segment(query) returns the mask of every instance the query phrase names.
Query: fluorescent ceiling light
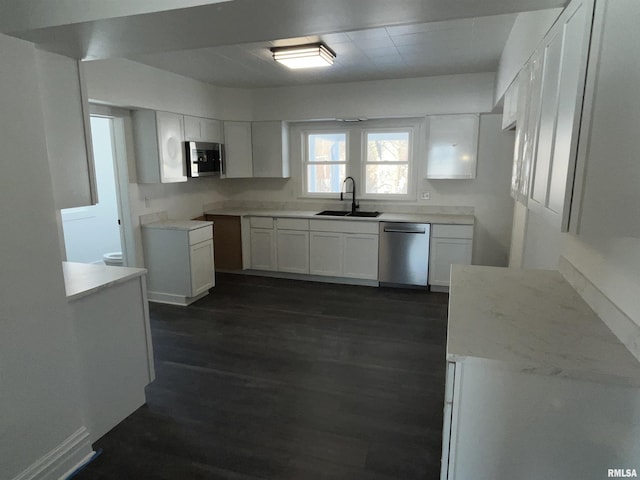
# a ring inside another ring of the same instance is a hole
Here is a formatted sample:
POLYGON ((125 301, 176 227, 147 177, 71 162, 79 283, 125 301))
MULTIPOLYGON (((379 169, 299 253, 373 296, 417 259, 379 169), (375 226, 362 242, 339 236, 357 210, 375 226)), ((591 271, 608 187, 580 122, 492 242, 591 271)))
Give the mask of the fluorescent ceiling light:
POLYGON ((335 53, 322 43, 312 44, 288 47, 276 47, 271 49, 275 60, 292 69, 323 67, 332 65, 335 57, 335 53))

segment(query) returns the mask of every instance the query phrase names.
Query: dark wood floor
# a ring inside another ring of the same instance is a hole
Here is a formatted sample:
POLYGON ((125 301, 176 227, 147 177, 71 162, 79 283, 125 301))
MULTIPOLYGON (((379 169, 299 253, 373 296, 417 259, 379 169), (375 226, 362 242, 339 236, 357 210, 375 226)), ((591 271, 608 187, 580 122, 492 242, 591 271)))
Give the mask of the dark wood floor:
POLYGON ((213 294, 186 308, 151 304, 151 315, 157 380, 146 389, 148 402, 94 445, 104 451, 75 479, 235 479, 343 479, 402 480, 439 478, 444 384, 447 295, 421 291, 336 285, 219 273, 213 294))

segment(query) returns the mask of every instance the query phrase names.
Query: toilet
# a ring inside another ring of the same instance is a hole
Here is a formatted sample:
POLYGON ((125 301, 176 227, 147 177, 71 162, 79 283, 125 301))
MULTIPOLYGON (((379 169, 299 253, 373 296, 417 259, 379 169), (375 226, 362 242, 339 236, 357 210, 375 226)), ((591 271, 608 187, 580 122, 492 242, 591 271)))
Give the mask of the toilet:
POLYGON ((103 261, 105 265, 112 266, 123 266, 123 259, 122 252, 112 252, 110 253, 105 253, 103 256, 103 261))

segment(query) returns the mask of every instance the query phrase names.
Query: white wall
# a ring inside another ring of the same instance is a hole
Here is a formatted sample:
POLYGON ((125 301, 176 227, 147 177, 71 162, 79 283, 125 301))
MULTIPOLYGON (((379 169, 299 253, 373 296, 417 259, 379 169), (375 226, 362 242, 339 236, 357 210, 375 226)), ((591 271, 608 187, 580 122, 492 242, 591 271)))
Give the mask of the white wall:
POLYGON ((10 32, 90 21, 134 15, 180 8, 186 8, 199 5, 216 3, 229 0, 137 0, 133 3, 129 0, 109 0, 109 2, 80 0, 67 0, 63 2, 52 2, 48 0, 4 0, 0 20, 0 29, 4 32, 10 32))
MULTIPOLYGON (((250 120, 252 114, 250 92, 242 89, 220 88, 178 75, 124 59, 111 59, 84 63, 88 94, 91 101, 118 107, 152 109, 226 120, 250 120)), ((129 181, 128 196, 133 231, 136 266, 143 266, 140 225, 140 216, 165 211, 170 219, 188 219, 202 215, 204 205, 227 199, 235 191, 236 181, 209 178, 189 179, 186 183, 164 184, 138 184, 135 164, 134 147, 130 117, 124 120, 129 181)))
POLYGON ((46 150, 43 115, 37 78, 35 50, 32 44, 0 34, 0 161, 2 168, 0 179, 0 220, 3 226, 0 238, 0 264, 2 268, 0 285, 0 478, 11 479, 56 447, 83 426, 83 394, 80 386, 76 344, 72 313, 65 295, 51 180, 46 150))
POLYGON ((558 8, 521 13, 517 16, 502 53, 496 78, 495 93, 496 103, 501 99, 507 89, 548 31, 563 9, 558 8))
POLYGON ((580 160, 586 162, 580 214, 572 217, 571 222, 573 233, 563 236, 562 254, 580 271, 621 311, 640 327, 640 162, 637 157, 640 146, 637 130, 640 123, 640 96, 637 89, 640 84, 640 64, 634 60, 640 55, 640 32, 636 26, 640 15, 640 3, 634 0, 610 0, 596 5, 599 20, 606 4, 606 11, 602 43, 598 54, 593 54, 599 68, 591 68, 587 80, 588 89, 593 88, 594 95, 590 125, 583 124, 582 131, 588 133, 589 142, 581 143, 580 160))
POLYGON ((83 63, 89 100, 114 106, 160 110, 225 120, 250 120, 252 113, 250 90, 218 87, 166 71, 124 59, 109 59, 86 62, 83 63))
POLYGON ((426 114, 491 112, 493 107, 493 97, 495 85, 495 73, 481 73, 479 74, 453 75, 418 78, 304 86, 255 89, 251 91, 253 102, 253 120, 284 120, 291 121, 324 119, 375 118, 422 116, 426 114))

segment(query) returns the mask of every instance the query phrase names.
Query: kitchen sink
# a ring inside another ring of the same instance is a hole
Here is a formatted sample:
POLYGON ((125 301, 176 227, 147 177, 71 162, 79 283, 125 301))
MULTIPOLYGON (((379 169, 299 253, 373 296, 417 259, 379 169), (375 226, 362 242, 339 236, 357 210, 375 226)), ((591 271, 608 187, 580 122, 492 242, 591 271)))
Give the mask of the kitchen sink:
POLYGON ((325 210, 318 213, 315 215, 328 216, 345 216, 351 213, 352 212, 346 211, 325 210))
POLYGON ((357 211, 353 213, 349 212, 348 216, 355 217, 375 217, 379 216, 382 212, 372 211, 357 211))
POLYGON ((382 212, 372 211, 357 211, 353 213, 348 211, 325 210, 318 213, 315 215, 326 216, 339 216, 362 217, 375 217, 379 216, 382 212))

